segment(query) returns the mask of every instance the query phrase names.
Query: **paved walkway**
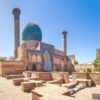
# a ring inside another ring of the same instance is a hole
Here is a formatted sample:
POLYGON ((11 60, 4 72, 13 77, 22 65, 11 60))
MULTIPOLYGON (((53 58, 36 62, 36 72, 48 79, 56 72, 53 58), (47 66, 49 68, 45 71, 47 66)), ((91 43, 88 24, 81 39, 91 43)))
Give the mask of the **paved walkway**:
MULTIPOLYGON (((19 86, 15 86, 10 82, 12 81, 9 81, 4 78, 0 77, 0 100, 32 100, 32 94, 30 93, 26 93, 21 91, 21 87, 19 86)), ((75 94, 74 94, 72 99, 70 98, 70 100, 88 100, 93 100, 92 97, 92 93, 100 93, 100 84, 99 86, 88 88, 84 88, 86 89, 81 90, 75 94)), ((66 95, 66 100, 69 100, 68 98, 70 97, 67 97, 66 95)), ((52 100, 50 99, 41 99, 44 100, 52 100)), ((55 99, 53 100, 56 100, 56 96, 55 99)))

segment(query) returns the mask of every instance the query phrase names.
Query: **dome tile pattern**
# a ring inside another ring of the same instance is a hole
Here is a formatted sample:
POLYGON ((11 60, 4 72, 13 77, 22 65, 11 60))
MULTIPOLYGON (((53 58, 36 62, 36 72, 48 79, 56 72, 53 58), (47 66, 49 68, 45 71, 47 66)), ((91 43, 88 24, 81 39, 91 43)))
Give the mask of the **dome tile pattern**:
POLYGON ((31 23, 27 24, 27 25, 24 29, 22 33, 22 39, 23 41, 34 40, 41 41, 42 39, 42 33, 40 27, 38 25, 31 23))

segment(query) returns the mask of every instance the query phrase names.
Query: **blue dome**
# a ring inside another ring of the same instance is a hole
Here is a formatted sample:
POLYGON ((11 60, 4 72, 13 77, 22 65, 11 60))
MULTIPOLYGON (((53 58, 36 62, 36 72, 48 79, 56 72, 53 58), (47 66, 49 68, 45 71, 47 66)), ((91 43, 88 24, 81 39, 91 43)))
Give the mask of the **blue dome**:
POLYGON ((24 29, 22 33, 22 40, 25 41, 30 40, 34 40, 41 41, 42 39, 42 33, 40 27, 38 25, 31 23, 27 24, 27 25, 24 29))

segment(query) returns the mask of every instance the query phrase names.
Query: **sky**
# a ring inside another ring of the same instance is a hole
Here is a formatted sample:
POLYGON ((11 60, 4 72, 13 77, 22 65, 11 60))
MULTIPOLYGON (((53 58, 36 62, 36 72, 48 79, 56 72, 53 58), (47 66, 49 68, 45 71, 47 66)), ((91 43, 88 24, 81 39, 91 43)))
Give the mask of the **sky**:
POLYGON ((67 41, 67 54, 70 55, 75 54, 76 60, 80 63, 86 63, 90 62, 94 60, 96 55, 96 49, 99 48, 100 48, 100 0, 0 0, 0 56, 5 56, 10 57, 8 56, 13 56, 14 46, 14 19, 12 13, 13 8, 16 8, 14 7, 20 8, 21 12, 20 19, 20 39, 22 43, 22 33, 25 26, 30 22, 36 23, 41 28, 42 32, 42 37, 43 35, 42 41, 54 45, 56 49, 58 49, 62 50, 62 31, 66 30, 68 32, 67 41))

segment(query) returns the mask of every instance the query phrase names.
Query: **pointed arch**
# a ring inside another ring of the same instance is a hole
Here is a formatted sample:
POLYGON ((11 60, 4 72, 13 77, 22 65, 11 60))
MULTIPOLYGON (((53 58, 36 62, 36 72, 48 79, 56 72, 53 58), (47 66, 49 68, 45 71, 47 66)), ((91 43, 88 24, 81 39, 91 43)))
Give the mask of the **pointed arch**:
POLYGON ((32 62, 36 62, 36 55, 32 55, 32 62))
POLYGON ((37 62, 39 63, 43 62, 42 61, 41 55, 37 55, 37 62))
POLYGON ((52 65, 51 56, 47 50, 44 52, 44 71, 49 71, 47 72, 52 71, 52 65))

